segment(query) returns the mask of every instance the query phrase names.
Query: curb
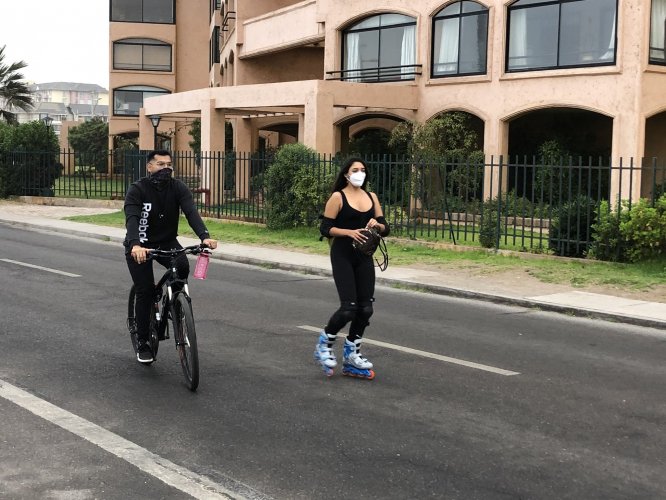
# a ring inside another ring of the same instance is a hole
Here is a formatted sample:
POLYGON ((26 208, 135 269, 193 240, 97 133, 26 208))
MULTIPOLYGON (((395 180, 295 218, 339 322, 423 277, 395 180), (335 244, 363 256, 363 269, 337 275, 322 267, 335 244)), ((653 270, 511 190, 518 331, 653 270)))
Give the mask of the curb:
MULTIPOLYGON (((493 294, 437 285, 432 285, 377 276, 376 282, 381 285, 414 291, 482 301, 505 305, 510 305, 587 318, 666 330, 666 322, 589 309, 579 308, 548 303, 516 297, 493 294)), ((332 278, 331 270, 304 265, 288 264, 280 262, 233 255, 215 254, 210 256, 215 259, 260 267, 296 272, 305 274, 332 278)), ((122 243, 124 239, 116 236, 103 235, 83 230, 67 230, 42 224, 1 219, 0 223, 12 226, 63 234, 116 243, 122 243)))

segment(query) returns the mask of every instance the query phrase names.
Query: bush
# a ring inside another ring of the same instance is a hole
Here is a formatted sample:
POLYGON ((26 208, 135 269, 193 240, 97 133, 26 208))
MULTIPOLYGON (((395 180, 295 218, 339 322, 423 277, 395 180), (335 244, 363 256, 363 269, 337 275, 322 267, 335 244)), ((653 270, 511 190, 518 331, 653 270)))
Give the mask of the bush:
POLYGON ((626 243, 626 257, 631 262, 653 259, 666 252, 666 195, 662 195, 656 202, 653 208, 646 199, 641 199, 631 207, 626 217, 620 217, 620 232, 626 243))
POLYGON ((597 203, 590 197, 583 195, 579 195, 556 210, 550 230, 549 239, 549 247, 554 251, 556 255, 570 257, 585 257, 591 242, 592 226, 597 208, 597 203))
POLYGON ((320 161, 316 152, 299 143, 285 145, 278 150, 274 162, 267 170, 265 174, 266 200, 268 210, 266 224, 268 229, 282 229, 304 225, 312 225, 316 222, 328 195, 328 189, 332 183, 334 173, 326 173, 326 164, 320 161))
POLYGON ((7 197, 11 195, 22 195, 53 196, 55 181, 62 174, 62 165, 57 161, 59 151, 57 138, 53 131, 48 129, 40 120, 13 126, 0 123, 0 197, 7 197))
POLYGON ((622 237, 620 231, 620 218, 616 212, 610 210, 610 206, 608 201, 605 200, 600 203, 596 213, 596 221, 592 225, 593 235, 592 233, 593 241, 589 248, 588 257, 599 260, 610 261, 621 261, 626 260, 622 254, 622 237))
POLYGON ((653 207, 647 199, 641 199, 630 207, 628 202, 624 202, 620 213, 609 211, 608 202, 602 202, 598 210, 597 221, 593 226, 594 232, 593 236, 594 242, 591 246, 589 256, 601 260, 634 262, 653 259, 666 252, 666 195, 662 195, 655 203, 653 207))
POLYGON ((498 219, 497 200, 489 200, 483 204, 479 234, 479 242, 483 248, 496 248, 498 245, 498 241, 501 235, 501 223, 498 219))

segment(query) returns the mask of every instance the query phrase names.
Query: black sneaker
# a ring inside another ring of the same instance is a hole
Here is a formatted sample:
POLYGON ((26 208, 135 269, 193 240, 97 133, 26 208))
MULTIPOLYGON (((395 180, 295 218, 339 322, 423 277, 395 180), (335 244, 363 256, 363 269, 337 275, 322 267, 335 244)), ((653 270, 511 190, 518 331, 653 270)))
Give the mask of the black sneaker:
POLYGON ((154 361, 152 350, 147 342, 140 342, 139 347, 137 353, 137 358, 138 362, 148 364, 154 361))

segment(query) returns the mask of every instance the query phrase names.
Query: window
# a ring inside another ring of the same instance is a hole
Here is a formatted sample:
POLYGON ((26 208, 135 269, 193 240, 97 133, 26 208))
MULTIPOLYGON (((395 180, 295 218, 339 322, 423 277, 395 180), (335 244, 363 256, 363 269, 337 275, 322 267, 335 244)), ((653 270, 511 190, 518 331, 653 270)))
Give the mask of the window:
POLYGON ((365 19, 343 32, 343 46, 342 79, 349 81, 378 81, 413 80, 415 73, 415 32, 416 22, 414 18, 398 14, 382 14, 365 19))
POLYGON ((113 114, 120 116, 138 116, 140 110, 143 106, 143 102, 147 98, 171 93, 169 91, 160 88, 147 86, 127 86, 115 89, 113 94, 113 114))
POLYGON ((665 51, 666 47, 666 0, 652 0, 650 39, 650 48, 649 59, 650 63, 662 64, 666 64, 666 55, 665 51))
POLYGON ((124 70, 157 71, 166 71, 168 72, 172 70, 172 46, 158 40, 137 38, 128 38, 113 43, 113 68, 124 70))
POLYGON ((433 19, 432 76, 452 76, 459 75, 482 74, 486 72, 488 19, 488 10, 483 6, 472 1, 463 0, 449 5, 436 14, 433 19))
POLYGON ((506 63, 507 71, 516 71, 615 64, 616 30, 616 0, 519 0, 509 7, 509 28, 507 59, 506 63))
POLYGON ((215 64, 220 62, 220 27, 215 26, 213 30, 209 44, 209 67, 211 67, 215 64))
POLYGON ((174 0, 111 0, 110 7, 111 11, 110 16, 110 21, 123 22, 153 23, 174 24, 175 20, 174 0))

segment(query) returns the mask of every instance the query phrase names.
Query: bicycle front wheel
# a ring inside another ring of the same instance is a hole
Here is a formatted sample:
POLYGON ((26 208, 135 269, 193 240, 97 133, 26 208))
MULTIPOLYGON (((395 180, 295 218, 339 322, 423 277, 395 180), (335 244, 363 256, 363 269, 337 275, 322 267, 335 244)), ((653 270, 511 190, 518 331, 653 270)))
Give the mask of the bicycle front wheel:
POLYGON ((178 293, 172 303, 172 318, 173 330, 176 346, 187 387, 192 391, 197 389, 199 381, 199 367, 197 343, 194 320, 191 305, 188 297, 182 293, 178 293))

